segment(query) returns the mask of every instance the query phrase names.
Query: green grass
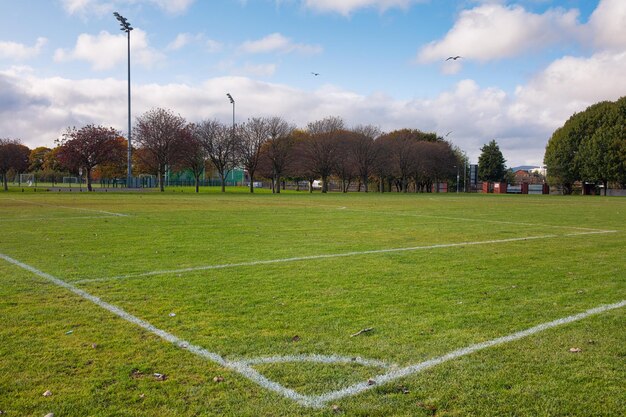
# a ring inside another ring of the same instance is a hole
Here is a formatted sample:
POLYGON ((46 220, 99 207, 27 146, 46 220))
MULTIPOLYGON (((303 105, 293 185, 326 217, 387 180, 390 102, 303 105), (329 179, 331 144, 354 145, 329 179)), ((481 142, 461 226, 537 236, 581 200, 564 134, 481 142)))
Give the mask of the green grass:
MULTIPOLYGON (((337 355, 377 360, 403 367, 601 305, 626 300, 626 199, 593 197, 445 195, 261 193, 252 196, 241 192, 195 194, 186 188, 157 193, 0 192, 0 253, 65 281, 156 326, 230 360, 289 355, 337 355), (145 275, 146 272, 408 247, 424 249, 145 275), (495 241, 488 244, 427 248, 434 245, 495 241), (616 231, 612 233, 580 235, 587 228, 616 231), (354 338, 349 335, 369 326, 375 329, 354 338), (129 215, 124 217, 108 215, 102 211, 129 215)), ((626 378, 625 308, 618 309, 459 358, 353 396, 336 400, 320 409, 307 408, 255 384, 244 377, 171 344, 51 282, 0 259, 0 410, 15 416, 130 416, 297 415, 404 416, 531 415, 619 416, 626 414, 623 385, 626 378), (156 372, 169 376, 164 382, 151 376, 156 372), (581 353, 569 353, 571 346, 583 349, 581 353)), ((354 364, 276 363, 253 366, 270 379, 308 396, 336 390, 385 372, 382 368, 354 364)))

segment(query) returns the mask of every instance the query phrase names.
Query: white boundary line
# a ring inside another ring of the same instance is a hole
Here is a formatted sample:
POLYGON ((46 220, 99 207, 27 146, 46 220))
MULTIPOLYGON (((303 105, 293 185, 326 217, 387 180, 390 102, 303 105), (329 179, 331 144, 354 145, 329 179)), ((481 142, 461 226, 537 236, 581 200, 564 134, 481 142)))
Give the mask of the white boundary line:
POLYGON ((46 203, 36 202, 18 199, 10 198, 10 200, 24 203, 33 205, 37 205, 47 207, 53 207, 66 209, 84 211, 95 212, 104 214, 112 216, 123 217, 129 217, 129 215, 125 214, 118 213, 86 208, 55 205, 46 203))
POLYGON ((482 241, 476 241, 409 247, 347 252, 343 253, 327 254, 265 260, 226 264, 207 265, 185 268, 165 270, 161 270, 117 276, 100 278, 85 279, 73 281, 74 284, 79 284, 95 282, 103 282, 115 280, 171 274, 179 274, 199 271, 271 264, 345 257, 387 253, 391 253, 456 247, 504 243, 554 238, 598 234, 617 233, 613 230, 600 231, 581 232, 559 235, 554 234, 482 241))
POLYGON ((120 217, 120 215, 102 215, 98 216, 81 216, 59 217, 61 216, 55 217, 41 217, 19 218, 8 219, 4 218, 0 218, 0 223, 16 222, 25 221, 44 221, 67 220, 95 219, 98 219, 120 217))
MULTIPOLYGON (((467 218, 444 216, 437 216, 425 214, 404 212, 397 212, 392 215, 404 217, 422 217, 438 219, 450 220, 468 222, 476 222, 485 223, 502 224, 535 227, 540 227, 555 228, 604 232, 608 232, 608 230, 575 226, 555 225, 535 223, 516 222, 510 221, 485 219, 483 218, 467 218)), ((367 213, 390 214, 385 212, 367 211, 367 213)), ((363 210, 351 209, 351 211, 365 211, 363 210)))
MULTIPOLYGON (((228 361, 218 354, 192 344, 133 315, 116 306, 106 302, 68 283, 8 256, 0 253, 0 258, 13 265, 17 266, 68 290, 129 322, 134 324, 160 337, 165 340, 219 365, 237 372, 265 389, 275 392, 304 406, 320 408, 330 401, 358 394, 382 384, 417 373, 448 361, 491 347, 515 341, 552 328, 587 318, 587 317, 626 306, 626 300, 612 304, 595 307, 584 312, 542 324, 505 336, 469 346, 429 360, 385 373, 372 378, 368 381, 355 384, 345 388, 316 396, 308 396, 299 393, 267 378, 254 369, 250 365, 255 363, 286 362, 290 359, 297 361, 313 361, 313 356, 309 355, 302 356, 263 358, 255 360, 228 361)), ((329 360, 327 356, 317 355, 322 359, 329 360)), ((338 361, 343 359, 339 356, 338 361)))
POLYGON ((271 364, 282 363, 307 362, 329 364, 341 363, 342 364, 358 364, 363 366, 384 368, 387 369, 392 367, 397 368, 397 365, 391 365, 385 362, 377 360, 367 359, 359 357, 350 357, 335 355, 326 355, 313 354, 309 355, 298 355, 276 356, 237 360, 239 361, 236 362, 247 365, 271 364))
POLYGON ((626 306, 626 299, 617 303, 605 305, 590 309, 584 312, 542 324, 505 336, 468 346, 429 360, 376 376, 369 381, 355 384, 346 388, 310 398, 312 406, 321 406, 330 401, 339 399, 348 396, 352 396, 374 388, 378 384, 382 384, 417 373, 448 361, 491 347, 500 345, 521 339, 552 328, 587 318, 587 317, 626 306))

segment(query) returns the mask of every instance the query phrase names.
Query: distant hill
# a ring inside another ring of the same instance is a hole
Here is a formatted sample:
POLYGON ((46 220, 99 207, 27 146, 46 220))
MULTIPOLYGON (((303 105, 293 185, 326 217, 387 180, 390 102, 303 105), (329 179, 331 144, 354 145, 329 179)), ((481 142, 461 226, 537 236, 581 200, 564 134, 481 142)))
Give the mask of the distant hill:
POLYGON ((510 169, 514 172, 520 171, 518 170, 523 170, 528 171, 532 169, 539 168, 541 168, 538 166, 517 166, 519 167, 514 167, 510 169))

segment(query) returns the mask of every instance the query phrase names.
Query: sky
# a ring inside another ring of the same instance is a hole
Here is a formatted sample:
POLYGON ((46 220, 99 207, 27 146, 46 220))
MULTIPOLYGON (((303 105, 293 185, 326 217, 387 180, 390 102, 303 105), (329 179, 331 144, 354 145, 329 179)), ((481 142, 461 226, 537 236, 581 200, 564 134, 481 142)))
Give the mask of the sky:
POLYGON ((0 137, 20 139, 27 147, 52 146, 68 127, 95 124, 111 126, 127 134, 127 40, 112 12, 119 12, 135 28, 131 33, 132 120, 154 107, 165 107, 193 122, 213 118, 231 124, 233 108, 225 94, 233 94, 237 124, 252 117, 279 116, 303 129, 307 123, 329 116, 341 116, 348 127, 371 123, 385 131, 408 127, 439 134, 466 152, 472 163, 476 163, 482 146, 495 139, 510 167, 542 164, 545 147, 552 133, 572 115, 601 100, 615 100, 626 94, 626 0, 100 0, 0 0, 0 137))

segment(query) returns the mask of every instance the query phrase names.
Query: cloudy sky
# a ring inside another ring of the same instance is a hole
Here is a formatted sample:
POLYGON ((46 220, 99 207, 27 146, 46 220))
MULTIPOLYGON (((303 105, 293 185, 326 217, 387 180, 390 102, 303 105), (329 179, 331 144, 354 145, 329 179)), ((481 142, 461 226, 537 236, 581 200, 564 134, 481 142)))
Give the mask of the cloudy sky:
POLYGON ((27 146, 51 146, 65 128, 91 123, 109 125, 126 132, 127 108, 126 38, 112 14, 115 10, 127 18, 136 30, 131 33, 133 118, 153 107, 167 107, 191 121, 206 119, 232 120, 232 108, 225 94, 230 92, 236 101, 237 122, 256 116, 279 115, 299 126, 330 115, 343 117, 347 125, 374 124, 386 131, 406 127, 437 132, 462 148, 475 163, 483 144, 493 139, 499 143, 509 166, 541 164, 547 139, 570 115, 600 100, 614 100, 626 94, 626 0, 133 0, 1 0, 0 5, 0 137, 20 138, 27 146), (459 55, 463 57, 455 61, 446 58, 459 55))

